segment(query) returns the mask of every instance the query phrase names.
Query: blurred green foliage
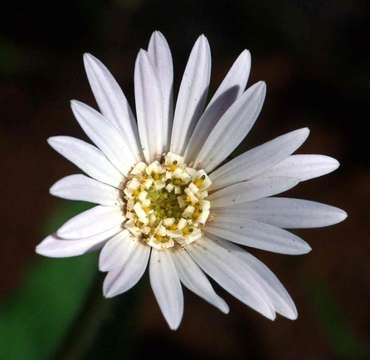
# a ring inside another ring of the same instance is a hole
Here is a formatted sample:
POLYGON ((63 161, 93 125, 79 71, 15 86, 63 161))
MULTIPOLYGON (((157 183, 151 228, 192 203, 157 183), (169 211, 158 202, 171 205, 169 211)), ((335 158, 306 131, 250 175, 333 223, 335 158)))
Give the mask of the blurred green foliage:
POLYGON ((323 334, 327 339, 336 357, 340 359, 361 359, 370 358, 370 355, 362 344, 353 333, 342 312, 338 307, 335 299, 330 292, 327 284, 319 279, 315 279, 315 281, 309 282, 312 295, 312 302, 313 302, 316 314, 316 318, 320 324, 323 334))
MULTIPOLYGON (((76 258, 64 259, 53 259, 39 258, 34 264, 30 264, 29 269, 24 278, 23 283, 0 307, 0 359, 24 360, 43 359, 50 358, 65 336, 71 324, 81 309, 92 281, 96 274, 96 257, 92 254, 76 258)), ((59 209, 51 218, 48 230, 55 230, 60 224, 73 215, 87 208, 87 206, 80 203, 74 203, 59 209)))

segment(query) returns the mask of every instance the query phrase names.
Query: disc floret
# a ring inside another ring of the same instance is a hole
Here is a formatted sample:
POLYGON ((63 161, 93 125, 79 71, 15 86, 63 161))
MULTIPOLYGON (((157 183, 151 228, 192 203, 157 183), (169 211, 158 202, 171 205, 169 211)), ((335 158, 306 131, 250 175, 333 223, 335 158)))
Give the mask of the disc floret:
POLYGON ((210 210, 210 203, 207 190, 212 183, 204 170, 198 170, 187 166, 184 162, 184 158, 173 153, 167 153, 160 161, 156 160, 148 165, 140 161, 130 172, 123 194, 124 199, 126 203, 125 216, 127 220, 124 225, 134 236, 139 238, 148 245, 158 249, 171 248, 177 245, 181 246, 189 244, 202 237, 202 229, 208 218, 210 210))

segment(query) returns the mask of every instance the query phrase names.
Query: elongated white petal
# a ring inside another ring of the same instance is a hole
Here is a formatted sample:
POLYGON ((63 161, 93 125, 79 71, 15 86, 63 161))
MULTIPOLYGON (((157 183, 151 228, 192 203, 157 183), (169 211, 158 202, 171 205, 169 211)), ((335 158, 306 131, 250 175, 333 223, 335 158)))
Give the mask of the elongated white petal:
POLYGON ((170 142, 170 138, 173 116, 173 64, 171 52, 168 44, 163 34, 156 30, 151 37, 148 48, 148 56, 154 67, 161 91, 162 101, 162 125, 164 150, 165 151, 167 150, 170 142))
POLYGON ((293 320, 297 318, 297 310, 293 301, 283 286, 277 278, 263 263, 246 251, 231 243, 222 242, 223 246, 228 250, 236 254, 239 259, 254 272, 258 280, 257 280, 268 296, 276 312, 277 312, 289 319, 293 320))
POLYGON ((268 318, 273 320, 275 316, 272 305, 267 295, 258 282, 254 274, 238 257, 237 252, 233 251, 229 251, 219 242, 206 238, 197 241, 187 247, 186 249, 201 268, 221 286, 242 302, 268 318))
POLYGON ((227 221, 229 218, 220 217, 216 215, 214 220, 206 225, 206 232, 235 243, 272 252, 291 255, 298 255, 308 253, 312 248, 303 240, 297 236, 287 231, 271 225, 262 223, 252 220, 244 219, 240 222, 240 218, 227 221))
POLYGON ((211 131, 225 112, 245 90, 250 71, 251 60, 249 50, 244 50, 239 56, 234 63, 213 96, 204 112, 196 125, 192 135, 186 147, 185 158, 187 162, 194 160, 200 149, 206 140, 211 131))
POLYGON ((266 86, 264 82, 258 82, 246 90, 233 104, 224 114, 214 128, 203 145, 195 161, 196 165, 210 172, 229 156, 234 149, 236 148, 249 132, 254 124, 261 110, 265 96, 266 90, 266 86))
POLYGON ((131 236, 127 230, 123 230, 115 236, 110 239, 104 246, 100 253, 99 258, 99 271, 111 271, 118 268, 122 268, 126 263, 136 248, 137 239, 131 236))
POLYGON ((59 237, 55 234, 47 237, 36 247, 36 253, 44 256, 56 258, 70 257, 82 255, 89 252, 99 249, 108 239, 118 233, 122 228, 115 226, 117 227, 112 228, 107 231, 94 236, 83 238, 71 240, 67 239, 63 239, 59 237))
POLYGON ((140 139, 143 153, 145 158, 148 163, 159 158, 162 154, 166 146, 164 136, 163 126, 162 95, 159 83, 153 67, 146 51, 140 50, 137 57, 135 65, 135 80, 134 78, 136 109, 137 117, 140 139))
POLYGON ((50 189, 50 193, 55 196, 71 200, 80 200, 107 206, 120 206, 119 190, 115 188, 81 174, 76 174, 65 177, 55 183, 50 189))
POLYGON ((347 217, 346 212, 338 208, 317 202, 299 199, 290 198, 272 197, 242 204, 232 207, 214 209, 217 217, 224 218, 228 217, 239 218, 241 221, 246 218, 273 225, 283 228, 315 228, 333 225, 342 221, 347 217))
POLYGON ((153 248, 150 261, 149 273, 150 277, 150 283, 160 308, 169 326, 172 330, 176 330, 179 326, 183 315, 183 310, 184 304, 182 288, 180 282, 175 265, 173 261, 172 254, 167 250, 158 250, 153 248))
POLYGON ((148 262, 151 248, 137 241, 133 250, 122 267, 110 271, 105 278, 103 285, 103 293, 105 297, 110 298, 127 291, 137 284, 145 272, 148 262))
POLYGON ((327 174, 335 170, 339 167, 339 162, 335 159, 327 156, 321 155, 309 155, 305 154, 303 155, 293 155, 280 162, 279 163, 262 174, 264 176, 291 176, 296 178, 301 181, 305 181, 311 179, 327 174))
POLYGON ((88 175, 97 180, 118 188, 123 180, 123 176, 107 159, 101 151, 94 146, 76 138, 65 136, 55 136, 48 139, 49 145, 55 150, 82 170, 88 175))
POLYGON ((133 156, 139 161, 141 157, 138 140, 137 125, 131 109, 125 96, 120 87, 112 75, 102 62, 100 62, 97 58, 90 54, 84 54, 84 63, 89 82, 97 103, 102 114, 118 129, 119 129, 133 156))
POLYGON ((90 107, 78 101, 71 101, 71 107, 76 119, 87 135, 95 144, 107 157, 112 163, 122 174, 127 175, 128 172, 135 163, 135 159, 130 152, 127 145, 123 140, 119 132, 108 122, 104 119, 102 115, 90 107))
POLYGON ((238 98, 244 91, 246 87, 250 72, 251 64, 251 56, 249 50, 244 50, 238 57, 235 61, 223 80, 210 101, 207 107, 208 108, 218 99, 220 95, 224 93, 230 89, 236 89, 236 98, 238 98))
POLYGON ((258 178, 232 185, 217 191, 213 193, 209 196, 209 200, 212 201, 212 208, 225 207, 259 199, 277 194, 286 191, 294 186, 298 183, 297 179, 285 177, 265 177, 263 178, 258 178))
POLYGON ((175 109, 174 120, 171 139, 170 151, 182 155, 196 123, 199 119, 204 109, 209 87, 211 70, 211 55, 208 41, 204 35, 201 35, 194 44, 187 64, 184 73, 181 83, 175 109))
POLYGON ((83 212, 75 216, 62 225, 57 232, 57 235, 63 238, 70 239, 75 239, 92 236, 107 231, 112 228, 119 225, 124 221, 124 217, 120 208, 116 207, 108 207, 99 205, 83 212))
POLYGON ((190 290, 208 302, 216 307, 221 311, 225 313, 229 313, 229 308, 225 301, 215 293, 212 286, 209 281, 200 268, 199 268, 186 251, 185 249, 179 248, 174 254, 173 259, 180 279, 183 284, 190 290))
MULTIPOLYGON (((303 128, 285 134, 248 151, 228 162, 210 174, 212 185, 211 189, 213 190, 235 183, 253 178, 264 172, 285 159, 300 147, 307 138, 309 134, 309 128, 303 128)), ((276 176, 288 176, 293 178, 297 177, 292 174, 286 174, 281 172, 276 176)), ((275 174, 271 174, 273 177, 275 174)))

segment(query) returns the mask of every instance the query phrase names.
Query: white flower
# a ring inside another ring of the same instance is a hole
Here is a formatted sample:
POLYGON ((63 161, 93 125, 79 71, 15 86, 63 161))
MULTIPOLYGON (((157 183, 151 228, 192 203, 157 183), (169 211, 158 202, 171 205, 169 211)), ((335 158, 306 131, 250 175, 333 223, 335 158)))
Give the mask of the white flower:
POLYGON ((310 246, 300 238, 284 229, 323 227, 345 220, 346 213, 338 208, 310 201, 272 196, 290 189, 302 181, 314 178, 335 170, 339 164, 335 159, 320 155, 292 155, 308 137, 309 130, 305 128, 293 131, 248 151, 228 162, 222 163, 249 133, 261 110, 266 91, 265 82, 258 82, 245 91, 250 69, 250 53, 246 50, 241 52, 206 107, 211 68, 211 57, 208 41, 203 35, 198 38, 191 52, 181 83, 174 112, 173 107, 173 65, 169 46, 161 33, 154 31, 147 50, 140 50, 135 65, 136 120, 121 89, 105 66, 90 54, 84 56, 86 72, 100 112, 78 101, 72 101, 72 110, 78 122, 95 146, 71 137, 57 136, 48 139, 49 144, 58 152, 80 168, 86 175, 78 174, 65 177, 51 187, 50 194, 66 199, 87 201, 98 205, 68 220, 55 234, 49 236, 36 247, 37 253, 51 257, 77 256, 100 248, 99 269, 107 273, 103 287, 104 296, 112 297, 128 290, 140 280, 148 264, 151 285, 161 310, 171 329, 178 329, 183 313, 183 296, 181 283, 189 289, 225 313, 229 311, 228 305, 214 291, 205 273, 242 302, 272 320, 278 313, 290 319, 297 318, 296 307, 284 287, 267 267, 237 244, 279 253, 294 255, 310 252, 310 246))

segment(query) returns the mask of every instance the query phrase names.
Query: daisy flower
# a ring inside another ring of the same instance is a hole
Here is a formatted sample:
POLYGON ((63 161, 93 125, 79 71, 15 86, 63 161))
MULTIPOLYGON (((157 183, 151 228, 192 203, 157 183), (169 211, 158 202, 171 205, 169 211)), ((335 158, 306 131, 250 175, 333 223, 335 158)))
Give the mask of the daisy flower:
POLYGON ((184 304, 182 284, 226 314, 229 310, 227 303, 215 293, 207 275, 236 298, 271 320, 275 319, 277 313, 289 319, 297 319, 297 310, 290 296, 273 273, 246 250, 245 246, 283 254, 295 255, 308 253, 312 249, 303 239, 284 229, 324 227, 346 219, 346 213, 337 208, 312 201, 273 196, 293 188, 300 182, 320 176, 335 170, 340 165, 335 159, 320 155, 292 155, 308 137, 309 130, 304 128, 289 132, 248 151, 227 162, 227 158, 251 130, 262 108, 266 91, 265 82, 258 82, 245 90, 250 70, 250 53, 245 49, 235 61, 209 102, 206 104, 211 71, 210 47, 205 36, 201 35, 194 44, 182 78, 175 106, 173 92, 173 63, 168 43, 159 31, 152 34, 147 50, 140 50, 136 60, 134 75, 136 118, 120 87, 106 67, 91 54, 84 54, 84 66, 100 111, 78 101, 71 101, 72 113, 93 144, 69 136, 57 136, 47 139, 51 147, 86 173, 71 175, 58 180, 49 190, 52 195, 66 199, 91 202, 97 205, 72 218, 36 247, 36 253, 50 257, 66 257, 77 256, 99 249, 99 269, 107 273, 103 286, 104 296, 109 298, 125 292, 134 286, 149 267, 150 283, 160 308, 171 329, 177 329, 182 319, 184 304))

